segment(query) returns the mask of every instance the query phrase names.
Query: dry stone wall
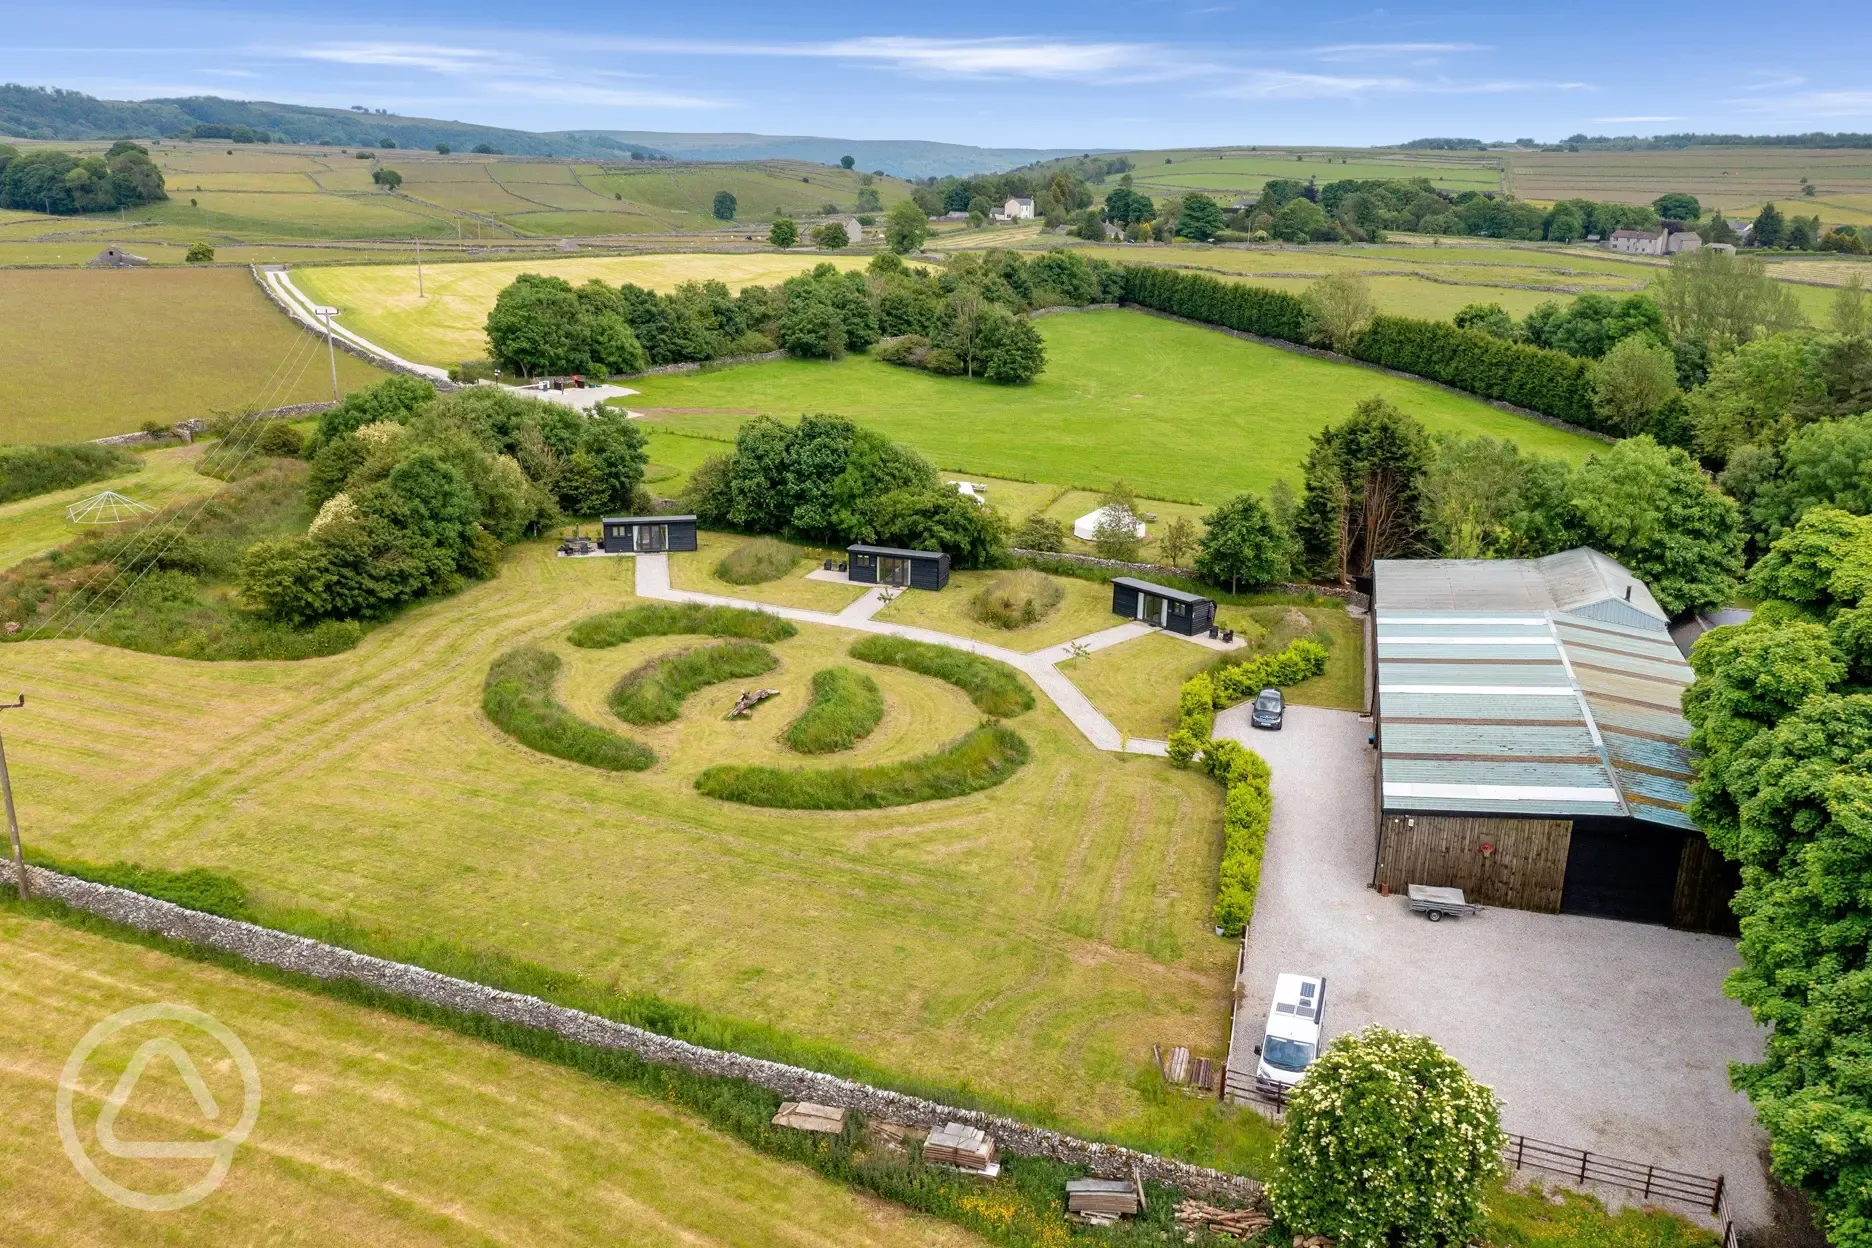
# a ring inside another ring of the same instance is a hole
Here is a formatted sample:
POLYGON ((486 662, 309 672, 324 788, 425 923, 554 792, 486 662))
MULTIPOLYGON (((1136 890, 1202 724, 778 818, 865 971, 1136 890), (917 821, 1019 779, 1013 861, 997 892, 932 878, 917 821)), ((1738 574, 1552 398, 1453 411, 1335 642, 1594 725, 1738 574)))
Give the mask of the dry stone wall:
MULTIPOLYGON (((1253 1180, 1113 1145, 1088 1141, 1000 1116, 955 1107, 802 1068, 703 1047, 551 1003, 239 921, 201 913, 120 888, 93 883, 35 867, 27 867, 30 892, 144 931, 323 980, 348 980, 431 1005, 551 1032, 578 1043, 630 1052, 650 1062, 754 1083, 785 1098, 854 1109, 868 1116, 923 1128, 961 1121, 993 1135, 1002 1152, 1084 1166, 1098 1177, 1126 1178, 1134 1169, 1146 1179, 1175 1185, 1192 1194, 1245 1202, 1257 1198, 1261 1186, 1253 1180)), ((15 867, 0 862, 0 880, 11 886, 15 867)))

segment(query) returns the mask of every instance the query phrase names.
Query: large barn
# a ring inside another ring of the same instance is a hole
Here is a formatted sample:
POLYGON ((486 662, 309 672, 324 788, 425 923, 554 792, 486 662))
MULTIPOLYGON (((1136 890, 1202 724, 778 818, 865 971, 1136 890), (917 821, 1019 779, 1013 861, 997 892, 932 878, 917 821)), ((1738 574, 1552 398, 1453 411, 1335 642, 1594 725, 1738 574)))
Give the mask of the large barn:
POLYGON ((1410 884, 1461 887, 1472 902, 1547 912, 1594 915, 1700 930, 1734 930, 1728 903, 1739 881, 1734 867, 1712 850, 1686 814, 1692 775, 1680 702, 1693 676, 1671 638, 1668 618, 1645 585, 1614 560, 1584 547, 1535 560, 1381 560, 1374 565, 1371 656, 1379 837, 1373 883, 1401 892, 1410 884))

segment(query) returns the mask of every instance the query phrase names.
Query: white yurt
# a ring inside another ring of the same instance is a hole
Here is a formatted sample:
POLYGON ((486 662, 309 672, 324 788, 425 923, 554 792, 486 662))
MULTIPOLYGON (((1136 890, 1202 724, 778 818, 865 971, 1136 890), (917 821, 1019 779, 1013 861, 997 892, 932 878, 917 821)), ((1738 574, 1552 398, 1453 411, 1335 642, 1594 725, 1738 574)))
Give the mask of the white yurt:
POLYGON ((1085 541, 1096 540, 1098 529, 1107 512, 1113 513, 1111 518, 1121 525, 1128 517, 1135 525, 1135 536, 1140 539, 1146 538, 1146 526, 1144 521, 1135 517, 1129 510, 1118 504, 1112 504, 1082 516, 1074 522, 1073 531, 1075 537, 1085 541))

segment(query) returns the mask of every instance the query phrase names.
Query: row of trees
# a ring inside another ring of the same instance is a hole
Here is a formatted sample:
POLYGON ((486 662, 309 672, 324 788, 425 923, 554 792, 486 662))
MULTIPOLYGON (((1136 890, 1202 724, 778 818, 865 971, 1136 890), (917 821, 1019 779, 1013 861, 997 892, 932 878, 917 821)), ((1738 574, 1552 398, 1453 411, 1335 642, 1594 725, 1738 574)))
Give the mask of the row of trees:
POLYGON ((12 145, 0 144, 0 207, 59 215, 109 211, 166 200, 163 175, 149 157, 148 149, 127 140, 114 143, 104 154, 78 157, 62 151, 36 151, 23 155, 12 145))
POLYGON ((773 287, 747 286, 735 295, 720 281, 686 283, 663 295, 629 283, 615 288, 595 279, 577 288, 559 277, 523 274, 499 294, 485 324, 492 358, 499 367, 524 376, 639 372, 648 367, 783 350, 808 358, 835 358, 873 346, 882 337, 923 336, 929 356, 900 362, 1008 382, 1028 381, 1044 367, 1044 344, 1020 314, 1042 307, 1116 300, 1123 293, 1122 273, 1112 266, 1062 249, 1031 257, 1003 249, 957 256, 939 271, 909 267, 894 252, 874 256, 865 272, 842 272, 828 262, 773 287))
POLYGON ((266 618, 296 626, 329 619, 375 619, 405 603, 494 575, 504 545, 545 532, 568 514, 590 516, 649 503, 640 485, 646 456, 644 434, 621 413, 581 413, 495 388, 470 388, 439 398, 426 382, 394 377, 322 414, 308 478, 308 500, 318 511, 307 534, 254 544, 240 562, 240 588, 245 599, 266 618))
POLYGON ((835 546, 861 542, 949 552, 958 567, 991 567, 1005 561, 1008 528, 1000 513, 942 486, 935 469, 919 454, 836 415, 807 415, 794 427, 765 416, 742 425, 732 452, 706 460, 693 474, 684 498, 701 523, 759 533, 777 533, 835 546))

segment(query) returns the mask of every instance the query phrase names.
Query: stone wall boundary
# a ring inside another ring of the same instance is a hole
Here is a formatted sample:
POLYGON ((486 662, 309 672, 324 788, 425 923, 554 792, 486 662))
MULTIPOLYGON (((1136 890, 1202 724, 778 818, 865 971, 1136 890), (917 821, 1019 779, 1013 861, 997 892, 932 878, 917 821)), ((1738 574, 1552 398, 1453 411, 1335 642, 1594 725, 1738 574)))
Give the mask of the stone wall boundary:
MULTIPOLYGON (((153 934, 321 980, 347 980, 427 1005, 546 1031, 576 1043, 633 1054, 651 1063, 752 1083, 788 1098, 853 1109, 866 1115, 921 1128, 959 1121, 987 1131, 1005 1153, 1083 1166, 1098 1177, 1123 1178, 1133 1173, 1201 1195, 1249 1203, 1257 1199, 1262 1185, 1251 1179, 1110 1144, 1097 1143, 983 1111, 964 1109, 795 1066, 707 1048, 552 1003, 252 924, 195 911, 138 893, 28 865, 26 870, 32 894, 153 934)), ((15 867, 0 861, 0 884, 13 885, 15 867)))
POLYGON ((459 388, 458 384, 443 378, 428 376, 414 369, 402 360, 363 348, 340 335, 323 333, 302 319, 279 293, 265 280, 263 267, 257 263, 248 266, 250 273, 264 294, 288 319, 295 327, 383 371, 411 376, 430 383, 439 392, 447 392, 459 388))

